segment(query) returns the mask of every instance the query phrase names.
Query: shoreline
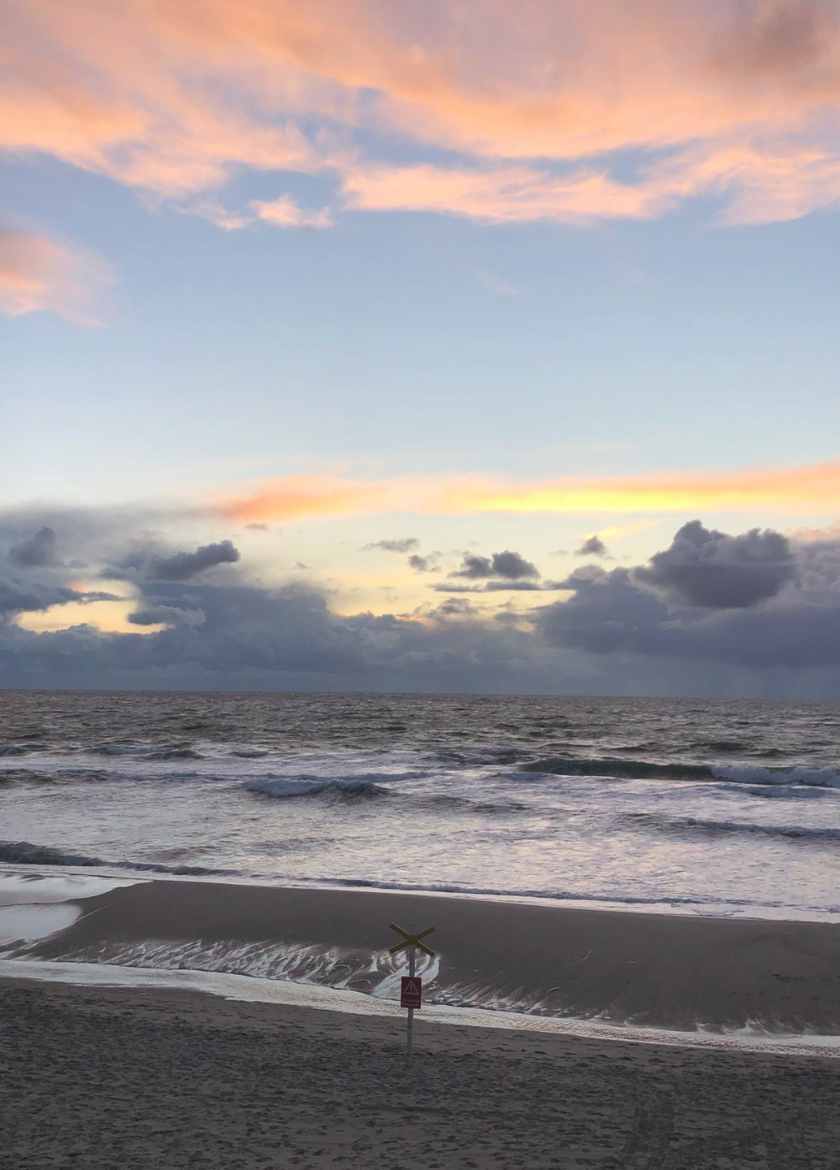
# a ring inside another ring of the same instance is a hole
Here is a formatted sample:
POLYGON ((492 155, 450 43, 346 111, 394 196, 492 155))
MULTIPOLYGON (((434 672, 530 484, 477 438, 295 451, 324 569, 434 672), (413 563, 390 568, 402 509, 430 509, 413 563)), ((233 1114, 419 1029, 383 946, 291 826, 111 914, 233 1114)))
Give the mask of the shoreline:
POLYGON ((110 883, 114 886, 161 882, 288 891, 322 890, 327 892, 403 895, 421 898, 478 901, 496 904, 529 905, 554 909, 648 915, 658 917, 678 917, 762 923, 817 923, 840 926, 840 908, 790 906, 774 903, 729 903, 676 896, 653 901, 638 897, 625 898, 553 892, 521 891, 439 885, 425 887, 360 879, 287 877, 269 874, 220 871, 179 872, 164 866, 111 862, 94 865, 50 864, 34 861, 0 861, 0 906, 4 905, 3 876, 37 881, 48 878, 110 883))
POLYGON ((386 953, 392 941, 391 920, 411 929, 437 928, 430 940, 440 959, 420 965, 430 1002, 589 1019, 690 1031, 702 1028, 723 1031, 759 1026, 771 1032, 840 1035, 840 927, 823 923, 707 918, 533 904, 437 895, 362 890, 250 886, 234 884, 153 880, 122 886, 91 898, 72 900, 83 912, 68 928, 9 953, 7 957, 181 968, 312 982, 392 998, 402 967, 386 953))

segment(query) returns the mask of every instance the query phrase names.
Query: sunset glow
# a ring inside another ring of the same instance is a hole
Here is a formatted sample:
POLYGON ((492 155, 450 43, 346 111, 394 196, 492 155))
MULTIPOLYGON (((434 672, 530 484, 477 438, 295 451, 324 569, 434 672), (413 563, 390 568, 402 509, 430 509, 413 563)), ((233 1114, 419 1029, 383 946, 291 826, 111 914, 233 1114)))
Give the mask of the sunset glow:
POLYGON ((245 494, 219 506, 222 514, 238 521, 298 520, 339 515, 381 514, 406 510, 434 514, 498 512, 547 513, 621 513, 764 510, 792 512, 840 508, 840 462, 809 467, 699 474, 666 474, 590 480, 571 478, 541 483, 505 483, 489 480, 452 479, 438 482, 402 479, 364 484, 348 480, 289 477, 268 482, 251 495, 245 494))

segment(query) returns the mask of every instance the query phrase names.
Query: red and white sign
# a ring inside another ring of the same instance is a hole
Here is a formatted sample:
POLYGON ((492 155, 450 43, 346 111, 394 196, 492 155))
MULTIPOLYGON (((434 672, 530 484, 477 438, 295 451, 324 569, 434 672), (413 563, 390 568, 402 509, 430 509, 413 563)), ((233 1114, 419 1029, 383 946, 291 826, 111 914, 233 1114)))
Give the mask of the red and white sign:
POLYGON ((422 993, 422 978, 415 976, 405 976, 401 978, 401 991, 400 1006, 404 1008, 415 1009, 421 1009, 422 993))

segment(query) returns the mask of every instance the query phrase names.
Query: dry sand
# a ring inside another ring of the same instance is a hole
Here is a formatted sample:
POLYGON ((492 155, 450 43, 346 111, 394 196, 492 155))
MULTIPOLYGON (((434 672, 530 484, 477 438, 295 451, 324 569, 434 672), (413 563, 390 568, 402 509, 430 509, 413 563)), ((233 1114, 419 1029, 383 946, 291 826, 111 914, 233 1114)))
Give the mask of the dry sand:
POLYGON ((411 1067, 405 1061, 398 1022, 300 1008, 225 1002, 192 993, 87 989, 0 980, 0 1166, 4 1170, 182 1170, 313 1170, 330 1167, 390 1170, 414 1165, 429 1170, 579 1168, 607 1170, 836 1170, 840 1165, 840 1061, 652 1047, 418 1023, 417 1052, 411 1067))
MULTIPOLYGON (((115 890, 84 902, 85 916, 67 930, 40 943, 32 952, 36 957, 107 961, 115 945, 152 939, 173 942, 201 939, 208 947, 220 942, 304 943, 339 950, 343 956, 355 957, 361 970, 394 939, 387 923, 393 919, 413 930, 435 925, 430 941, 442 956, 436 988, 454 1002, 488 1005, 495 996, 530 1005, 538 1000, 550 1014, 594 1015, 663 1027, 692 1029, 698 1024, 737 1028, 754 1021, 785 1031, 840 1032, 840 926, 820 923, 725 920, 576 909, 449 897, 315 889, 287 889, 193 882, 157 881, 115 890)), ((379 976, 361 974, 349 986, 362 991, 379 976)))

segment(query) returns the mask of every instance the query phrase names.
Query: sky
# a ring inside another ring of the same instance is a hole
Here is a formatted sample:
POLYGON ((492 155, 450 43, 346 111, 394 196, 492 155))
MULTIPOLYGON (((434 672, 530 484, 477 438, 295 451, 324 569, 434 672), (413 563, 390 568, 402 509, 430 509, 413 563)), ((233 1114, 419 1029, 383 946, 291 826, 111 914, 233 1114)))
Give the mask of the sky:
POLYGON ((816 699, 840 698, 840 470, 836 256, 840 245, 840 6, 837 0, 600 1, 292 0, 4 0, 0 93, 0 686, 720 695, 816 699))

